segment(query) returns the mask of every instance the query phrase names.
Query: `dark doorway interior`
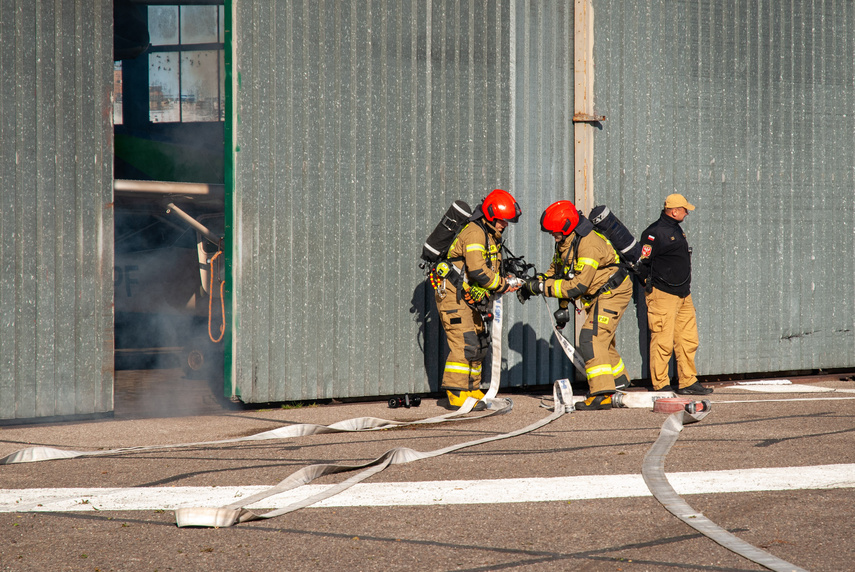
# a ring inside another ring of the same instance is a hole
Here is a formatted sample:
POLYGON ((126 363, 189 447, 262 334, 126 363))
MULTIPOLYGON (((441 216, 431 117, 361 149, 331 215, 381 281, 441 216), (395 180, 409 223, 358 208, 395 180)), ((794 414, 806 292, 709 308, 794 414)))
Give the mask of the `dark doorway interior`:
POLYGON ((224 10, 222 2, 199 1, 170 4, 132 0, 114 0, 115 104, 114 108, 115 160, 115 368, 126 370, 174 370, 179 379, 209 379, 220 395, 223 385, 223 344, 220 338, 222 322, 220 287, 224 278, 223 249, 224 221, 224 10))

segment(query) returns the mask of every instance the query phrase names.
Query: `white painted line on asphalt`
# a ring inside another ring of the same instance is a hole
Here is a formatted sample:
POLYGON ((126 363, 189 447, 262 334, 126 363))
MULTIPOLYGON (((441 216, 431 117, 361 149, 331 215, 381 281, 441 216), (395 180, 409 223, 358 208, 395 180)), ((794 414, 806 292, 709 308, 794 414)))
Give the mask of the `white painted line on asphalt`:
POLYGON ((839 390, 831 388, 820 386, 800 384, 756 384, 746 385, 738 384, 732 387, 736 389, 767 393, 831 393, 839 390))
MULTIPOLYGON (((560 501, 651 496, 640 474, 462 481, 397 482, 393 483, 362 483, 313 506, 319 508, 328 507, 484 504, 560 501)), ((269 486, 224 487, 155 487, 112 489, 84 488, 50 489, 0 489, 0 512, 134 511, 149 510, 173 510, 184 507, 219 507, 269 488, 269 486)), ((830 465, 673 473, 666 475, 676 491, 680 495, 819 489, 855 488, 855 464, 830 465)), ((308 485, 269 498, 248 508, 280 508, 321 491, 333 485, 308 485)))
POLYGON ((711 404, 742 403, 755 403, 759 404, 764 403, 783 402, 806 401, 832 401, 855 400, 855 396, 851 397, 812 397, 798 398, 794 397, 777 399, 727 400, 711 400, 711 404))

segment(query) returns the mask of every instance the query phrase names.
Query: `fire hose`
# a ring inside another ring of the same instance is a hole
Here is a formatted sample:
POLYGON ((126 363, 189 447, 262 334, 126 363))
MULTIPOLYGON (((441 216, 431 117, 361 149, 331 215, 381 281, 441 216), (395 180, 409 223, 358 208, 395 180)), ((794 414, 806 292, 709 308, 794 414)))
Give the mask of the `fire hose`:
MULTIPOLYGON (((431 451, 423 452, 401 447, 392 449, 372 461, 359 465, 330 463, 310 465, 293 473, 272 487, 224 507, 189 507, 177 509, 175 513, 177 527, 229 527, 239 523, 272 518, 298 510, 329 498, 378 473, 389 466, 434 457, 469 447, 522 435, 544 426, 573 410, 572 388, 568 379, 561 379, 554 383, 552 414, 526 427, 508 433, 452 445, 431 451), (262 500, 309 483, 322 476, 353 471, 361 471, 348 479, 321 492, 278 509, 261 514, 245 508, 262 500)), ((241 438, 183 444, 136 447, 86 452, 62 450, 48 447, 30 447, 0 459, 0 465, 87 456, 104 455, 189 446, 207 445, 292 437, 326 433, 376 430, 457 420, 479 419, 490 415, 505 413, 513 409, 510 399, 496 399, 501 363, 501 348, 502 306, 499 298, 494 307, 493 341, 494 345, 491 385, 484 399, 489 405, 488 413, 475 417, 459 417, 472 410, 476 402, 471 396, 458 411, 432 418, 413 421, 391 421, 368 417, 352 419, 326 426, 310 424, 292 425, 241 438)), ((664 473, 665 457, 679 436, 684 424, 698 422, 708 415, 710 409, 708 404, 700 411, 693 407, 669 415, 662 427, 658 438, 646 455, 642 467, 642 476, 653 496, 670 512, 685 523, 730 551, 776 572, 807 572, 801 568, 778 558, 736 537, 694 510, 672 488, 664 473)), ((641 407, 654 402, 649 400, 630 400, 633 394, 626 393, 624 407, 641 407)), ((566 353, 573 346, 555 329, 566 353)))
MULTIPOLYGON (((780 559, 738 538, 695 511, 676 494, 664 474, 664 458, 679 436, 684 424, 698 422, 710 412, 710 403, 704 400, 703 404, 693 402, 685 406, 684 410, 673 413, 668 417, 662 427, 659 437, 645 457, 642 468, 642 473, 644 480, 654 497, 670 512, 682 521, 732 552, 777 572, 806 572, 801 568, 780 559)), ((615 405, 619 407, 640 407, 655 406, 657 400, 673 397, 674 393, 666 392, 656 395, 649 392, 629 392, 617 391, 614 400, 615 405)), ((580 372, 585 375, 584 363, 572 343, 564 337, 557 325, 553 322, 554 333, 565 354, 580 372)), ((546 304, 547 314, 550 307, 546 304)), ((548 406, 542 402, 540 406, 548 406)))
MULTIPOLYGON (((442 423, 452 421, 466 421, 509 412, 513 407, 512 399, 496 398, 499 387, 501 364, 501 345, 497 345, 493 355, 491 385, 483 399, 488 405, 488 411, 480 416, 462 417, 471 412, 478 400, 469 397, 457 411, 429 418, 411 421, 401 421, 387 420, 371 417, 364 417, 341 421, 327 426, 314 424, 295 424, 244 437, 221 440, 162 445, 127 447, 107 450, 85 451, 66 450, 42 446, 31 447, 20 450, 0 459, 0 465, 130 453, 176 448, 205 446, 272 439, 281 439, 328 433, 381 430, 416 425, 442 423)), ((493 341, 501 340, 502 318, 503 316, 501 298, 495 301, 495 316, 493 326, 493 341)))
POLYGON ((541 296, 545 305, 549 320, 552 325, 555 336, 565 354, 578 371, 584 376, 586 376, 585 363, 583 359, 571 342, 564 337, 558 325, 554 322, 552 313, 550 311, 546 296, 541 296))
POLYGON ((645 457, 642 467, 643 478, 654 497, 672 514, 688 525, 725 548, 741 556, 776 572, 807 572, 801 568, 778 558, 742 540, 714 523, 702 514, 697 512, 676 493, 666 478, 664 471, 665 457, 679 436, 684 423, 695 423, 704 418, 709 412, 708 408, 702 412, 692 413, 685 411, 673 413, 667 418, 660 431, 660 435, 645 457))
POLYGON ((573 391, 567 379, 555 381, 553 393, 555 406, 551 415, 521 429, 507 433, 453 445, 432 451, 424 452, 402 447, 391 449, 376 459, 363 465, 321 464, 310 465, 293 473, 271 488, 221 508, 199 507, 176 509, 176 524, 180 527, 228 527, 240 523, 283 515, 314 504, 341 492, 390 466, 438 456, 472 446, 514 437, 533 431, 557 419, 572 408, 570 400, 573 391), (358 474, 317 494, 293 503, 285 507, 260 514, 244 508, 269 497, 309 483, 323 475, 362 470, 358 474))

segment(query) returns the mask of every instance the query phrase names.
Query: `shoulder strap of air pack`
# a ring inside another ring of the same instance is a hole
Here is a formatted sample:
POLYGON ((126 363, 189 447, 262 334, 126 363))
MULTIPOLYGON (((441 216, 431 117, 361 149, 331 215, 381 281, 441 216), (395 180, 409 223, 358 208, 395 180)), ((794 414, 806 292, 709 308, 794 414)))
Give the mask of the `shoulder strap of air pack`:
POLYGON ((581 235, 576 234, 562 261, 559 269, 560 273, 559 278, 567 279, 568 275, 567 268, 575 268, 578 257, 578 247, 582 237, 581 235))
MULTIPOLYGON (((488 232, 486 228, 480 220, 481 219, 470 220, 470 223, 475 223, 484 233, 484 244, 485 252, 487 252, 489 248, 489 243, 488 232)), ((465 256, 459 256, 455 257, 447 257, 446 259, 452 262, 465 261, 465 256)), ((463 225, 455 237, 454 240, 458 239, 460 232, 468 225, 463 225)))
MULTIPOLYGON (((608 239, 594 229, 591 229, 583 235, 576 234, 570 248, 568 250, 561 267, 562 273, 566 276, 565 268, 575 268, 578 260, 578 250, 581 239, 592 231, 609 243, 608 239)), ((625 264, 618 255, 619 261, 600 266, 601 269, 616 267, 619 270, 611 277, 614 277, 629 270, 629 265, 625 264)), ((612 249, 617 255, 617 251, 612 244, 612 249)), ((619 279, 622 281, 625 274, 619 279)))

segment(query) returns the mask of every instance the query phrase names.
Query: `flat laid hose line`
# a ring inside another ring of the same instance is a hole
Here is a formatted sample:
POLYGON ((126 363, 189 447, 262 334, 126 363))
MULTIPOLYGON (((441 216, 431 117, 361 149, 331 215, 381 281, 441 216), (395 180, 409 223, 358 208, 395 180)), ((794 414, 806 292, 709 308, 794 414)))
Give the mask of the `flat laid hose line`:
POLYGON ((466 417, 460 417, 470 411, 477 402, 470 397, 471 403, 465 404, 460 410, 432 418, 410 421, 397 421, 368 417, 349 419, 326 426, 314 424, 300 424, 290 425, 248 436, 238 438, 210 441, 129 447, 108 450, 82 451, 67 450, 41 446, 30 447, 11 454, 0 460, 0 465, 108 455, 123 454, 177 448, 217 445, 242 442, 292 438, 320 434, 382 430, 415 425, 432 424, 454 421, 470 421, 497 414, 507 413, 512 407, 510 400, 496 399, 490 404, 494 408, 481 415, 466 417))
POLYGON ((301 509, 333 496, 378 473, 390 465, 403 464, 422 459, 431 458, 468 447, 514 437, 533 431, 550 423, 571 410, 572 388, 567 380, 559 380, 553 386, 555 406, 551 415, 523 428, 507 433, 453 445, 432 451, 422 452, 407 448, 394 448, 373 461, 362 465, 322 464, 310 465, 293 473, 271 488, 221 508, 198 507, 194 508, 182 508, 175 510, 177 527, 229 527, 239 523, 276 517, 301 509), (272 496, 309 483, 320 476, 365 469, 344 481, 314 495, 293 503, 285 507, 260 514, 244 508, 272 496))
POLYGON ((419 425, 443 423, 453 421, 471 421, 494 415, 508 413, 513 409, 512 399, 496 398, 499 389, 501 360, 502 301, 500 297, 494 303, 493 339, 499 338, 498 350, 493 352, 492 374, 490 386, 483 400, 488 404, 488 411, 484 414, 465 417, 477 403, 476 399, 469 397, 459 409, 446 414, 425 419, 409 421, 398 421, 381 419, 372 417, 362 417, 341 421, 327 426, 314 424, 300 424, 290 425, 248 436, 238 438, 210 441, 117 448, 108 450, 84 451, 67 450, 43 446, 30 447, 20 450, 0 459, 0 465, 132 453, 177 448, 206 446, 273 439, 282 439, 329 433, 373 431, 419 425))
MULTIPOLYGON (((509 433, 454 445, 429 452, 421 452, 408 448, 394 448, 373 461, 361 465, 325 464, 311 465, 295 472, 271 488, 221 508, 198 507, 176 509, 176 524, 180 527, 228 527, 238 523, 271 518, 301 509, 331 497, 380 472, 390 465, 407 463, 440 455, 476 445, 513 437, 530 432, 551 422, 572 409, 572 387, 567 379, 556 381, 553 387, 554 410, 553 414, 529 426, 509 433), (286 506, 263 514, 256 513, 244 508, 269 497, 309 483, 322 476, 352 471, 363 470, 346 480, 319 493, 286 506)), ((484 398, 491 408, 503 400, 495 398, 499 386, 501 362, 501 339, 503 316, 502 301, 500 297, 494 303, 493 312, 494 316, 491 335, 494 346, 490 386, 484 398)), ((462 413, 470 411, 478 401, 469 396, 461 408, 462 413)), ((508 412, 513 404, 508 399, 508 405, 493 412, 508 412)))
POLYGON ((787 562, 744 541, 714 523, 702 514, 697 512, 681 498, 671 486, 664 473, 665 457, 679 436, 684 424, 698 422, 708 414, 709 410, 692 414, 685 411, 677 412, 668 416, 661 429, 659 437, 643 459, 642 476, 648 488, 653 495, 668 511, 688 525, 725 548, 747 559, 776 572, 807 572, 803 569, 787 562))

